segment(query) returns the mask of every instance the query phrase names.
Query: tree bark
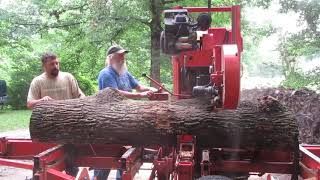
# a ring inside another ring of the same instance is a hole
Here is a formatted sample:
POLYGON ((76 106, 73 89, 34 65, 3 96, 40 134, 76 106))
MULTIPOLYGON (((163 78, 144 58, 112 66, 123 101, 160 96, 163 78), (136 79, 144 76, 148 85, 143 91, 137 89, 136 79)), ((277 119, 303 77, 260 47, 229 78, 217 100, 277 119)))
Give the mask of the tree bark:
POLYGON ((271 149, 286 149, 297 148, 297 141, 298 131, 296 122, 286 110, 278 105, 271 104, 265 98, 258 104, 250 102, 242 102, 238 110, 224 110, 212 112, 210 107, 205 100, 198 99, 194 99, 171 101, 148 101, 132 100, 126 99, 118 94, 116 90, 108 88, 98 92, 96 95, 81 99, 41 102, 33 110, 30 123, 30 132, 32 140, 44 142, 92 144, 111 144, 146 145, 175 145, 177 135, 184 134, 196 135, 197 141, 197 147, 204 147, 264 148, 271 149))

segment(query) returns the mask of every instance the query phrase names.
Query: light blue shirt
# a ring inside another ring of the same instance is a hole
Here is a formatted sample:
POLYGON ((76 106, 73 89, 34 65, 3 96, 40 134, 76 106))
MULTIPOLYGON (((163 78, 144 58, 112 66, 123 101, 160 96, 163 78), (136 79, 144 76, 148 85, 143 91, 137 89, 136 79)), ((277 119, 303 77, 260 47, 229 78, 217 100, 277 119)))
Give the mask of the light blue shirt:
POLYGON ((109 87, 121 90, 130 92, 138 86, 138 82, 127 70, 124 74, 120 75, 110 66, 108 66, 101 70, 98 77, 98 82, 99 90, 109 87))

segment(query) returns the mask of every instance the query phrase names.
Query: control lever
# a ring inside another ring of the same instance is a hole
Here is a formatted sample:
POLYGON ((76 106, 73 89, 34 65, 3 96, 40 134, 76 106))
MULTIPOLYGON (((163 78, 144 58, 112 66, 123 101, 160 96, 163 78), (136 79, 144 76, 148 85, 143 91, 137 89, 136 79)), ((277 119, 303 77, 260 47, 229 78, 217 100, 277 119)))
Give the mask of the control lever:
POLYGON ((191 98, 193 96, 189 95, 179 94, 175 94, 170 91, 166 88, 165 87, 165 86, 155 80, 149 76, 145 73, 143 73, 142 76, 145 77, 151 81, 155 84, 162 90, 163 90, 169 93, 170 95, 175 96, 187 98, 191 98))

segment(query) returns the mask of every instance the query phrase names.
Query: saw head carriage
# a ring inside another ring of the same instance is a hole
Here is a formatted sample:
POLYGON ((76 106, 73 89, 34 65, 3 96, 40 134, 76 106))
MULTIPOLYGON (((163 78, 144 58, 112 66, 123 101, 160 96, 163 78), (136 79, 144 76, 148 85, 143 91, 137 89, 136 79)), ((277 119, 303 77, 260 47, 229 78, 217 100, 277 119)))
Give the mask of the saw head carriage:
POLYGON ((236 109, 238 104, 240 91, 240 62, 243 46, 241 34, 240 15, 240 6, 230 6, 232 7, 214 8, 206 8, 192 7, 188 8, 178 7, 164 11, 164 29, 161 34, 160 41, 162 52, 171 56, 173 68, 173 94, 190 95, 194 97, 205 97, 211 101, 213 108, 236 109), (210 14, 214 12, 231 12, 231 30, 224 27, 211 27, 212 18, 210 14), (199 13, 198 17, 194 21, 190 14, 193 13, 199 13))

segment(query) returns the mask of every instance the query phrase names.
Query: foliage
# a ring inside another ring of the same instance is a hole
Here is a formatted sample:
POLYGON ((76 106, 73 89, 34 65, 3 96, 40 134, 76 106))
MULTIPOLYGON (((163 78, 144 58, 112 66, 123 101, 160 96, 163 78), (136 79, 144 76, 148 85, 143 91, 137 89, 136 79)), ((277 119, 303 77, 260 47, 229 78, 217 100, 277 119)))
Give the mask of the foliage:
POLYGON ((291 73, 287 75, 286 79, 282 82, 282 86, 283 86, 288 88, 299 89, 303 87, 307 87, 312 82, 303 72, 299 71, 292 71, 294 72, 289 72, 291 73))
POLYGON ((291 34, 284 37, 283 38, 279 47, 281 55, 283 62, 284 73, 288 79, 285 83, 291 82, 292 81, 291 85, 294 87, 302 81, 304 81, 303 85, 304 84, 308 83, 315 86, 319 85, 320 81, 318 77, 319 73, 317 69, 309 72, 305 75, 304 74, 300 75, 304 78, 296 78, 289 79, 292 75, 290 74, 299 74, 296 67, 299 57, 305 57, 311 59, 319 54, 320 48, 320 2, 316 0, 304 1, 292 1, 285 2, 283 1, 281 4, 283 8, 282 11, 283 12, 293 11, 300 14, 300 24, 306 24, 306 27, 299 32, 295 34, 291 34))
POLYGON ((12 66, 10 74, 11 78, 9 82, 9 88, 8 86, 9 91, 8 93, 9 99, 9 103, 12 107, 14 109, 20 109, 25 108, 29 86, 32 79, 41 72, 41 69, 39 65, 39 60, 28 57, 22 57, 17 57, 20 59, 12 66))
MULTIPOLYGON (((104 1, 95 0, 91 1, 78 0, 76 1, 55 1, 51 0, 47 1, 37 0, 16 0, 11 3, 8 3, 6 8, 1 8, 1 21, 0 26, 3 27, 0 34, 3 38, 4 43, 0 50, 2 55, 1 72, 6 67, 11 66, 4 79, 10 80, 9 89, 12 107, 17 108, 25 107, 25 101, 29 85, 33 77, 40 74, 40 70, 30 72, 31 67, 39 66, 39 55, 46 51, 51 51, 58 54, 61 64, 61 70, 72 73, 77 79, 82 90, 88 95, 95 93, 97 89, 97 77, 100 70, 104 68, 105 54, 107 48, 113 44, 118 44, 126 48, 131 51, 127 56, 127 62, 130 72, 139 80, 145 84, 150 83, 141 77, 142 72, 150 72, 150 65, 151 61, 150 50, 151 16, 150 7, 155 3, 159 5, 159 8, 168 8, 177 4, 173 0, 172 3, 167 3, 163 0, 157 0, 151 1, 147 0, 141 1, 132 0, 104 1), (17 47, 24 51, 13 50, 17 47), (160 4, 165 4, 165 7, 161 7, 160 4), (28 57, 28 61, 24 58, 28 57), (22 63, 26 64, 24 67, 22 63)), ((166 56, 160 57, 161 71, 161 80, 171 88, 171 65, 170 58, 166 56)), ((206 6, 205 1, 199 1, 195 4, 189 0, 179 0, 179 4, 186 6, 191 4, 198 6, 206 6)), ((223 17, 214 19, 216 24, 223 25, 224 20, 229 17, 223 17)), ((223 1, 217 0, 213 2, 218 5, 219 3, 227 5, 234 1, 223 1)))
POLYGON ((320 90, 320 67, 318 67, 313 70, 305 73, 300 70, 299 69, 290 73, 287 77, 282 83, 283 86, 286 87, 297 89, 303 88, 304 87, 308 87, 308 88, 320 90))
POLYGON ((300 18, 298 25, 299 31, 295 33, 289 33, 281 34, 280 42, 277 50, 280 52, 280 57, 282 62, 282 66, 283 74, 286 78, 285 84, 289 87, 292 83, 292 87, 296 87, 298 83, 299 84, 304 85, 304 83, 300 84, 307 76, 312 75, 312 72, 302 73, 297 66, 302 56, 308 59, 311 59, 318 55, 320 48, 320 1, 318 0, 306 0, 302 1, 298 0, 247 0, 242 2, 243 6, 248 6, 268 8, 273 4, 279 4, 280 6, 279 12, 283 13, 287 13, 291 12, 299 14, 300 18))
POLYGON ((320 67, 318 67, 314 69, 308 73, 308 77, 311 81, 310 85, 315 86, 316 86, 319 91, 320 89, 320 67))
MULTIPOLYGON (((89 1, 81 0, 66 0, 62 1, 48 0, 14 0, 3 4, 0 0, 0 78, 8 81, 11 104, 13 108, 24 108, 29 85, 33 77, 41 73, 39 55, 46 51, 53 51, 59 56, 61 64, 61 70, 72 73, 78 81, 81 88, 87 96, 97 92, 97 77, 99 72, 104 66, 106 55, 106 49, 113 44, 118 44, 131 51, 126 56, 129 70, 139 81, 145 84, 150 83, 141 77, 141 73, 147 73, 151 72, 153 58, 151 54, 151 39, 154 15, 151 7, 155 5, 157 9, 153 10, 158 12, 176 5, 189 6, 207 6, 207 1, 181 0, 119 0, 115 1, 109 0, 104 1, 96 0, 89 1)), ((319 51, 320 38, 319 34, 319 4, 318 0, 300 1, 292 0, 288 1, 279 0, 283 12, 293 11, 301 14, 301 23, 307 22, 307 28, 296 34, 287 34, 283 39, 278 49, 281 53, 282 64, 263 62, 257 52, 257 48, 262 39, 278 31, 269 24, 259 27, 249 22, 243 12, 242 27, 245 50, 242 57, 245 69, 252 74, 262 74, 268 76, 278 73, 282 66, 287 77, 293 77, 291 71, 295 72, 298 56, 312 56, 319 51), (262 68, 267 69, 264 74, 258 71, 262 68)), ((242 7, 249 6, 258 6, 269 7, 273 0, 212 0, 212 6, 227 6, 241 3, 242 7)), ((169 56, 162 55, 158 58, 160 62, 161 81, 168 87, 172 87, 171 61, 169 56)), ((231 27, 230 14, 226 13, 212 13, 214 27, 231 27)))

